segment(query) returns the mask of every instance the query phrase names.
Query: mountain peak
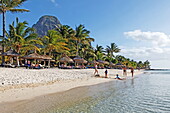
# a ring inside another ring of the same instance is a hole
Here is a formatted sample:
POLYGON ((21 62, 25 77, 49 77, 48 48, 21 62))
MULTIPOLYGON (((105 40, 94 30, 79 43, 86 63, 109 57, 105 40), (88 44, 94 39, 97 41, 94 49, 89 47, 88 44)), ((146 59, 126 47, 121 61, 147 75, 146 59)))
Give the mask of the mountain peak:
POLYGON ((36 31, 37 34, 41 37, 45 35, 47 35, 47 31, 50 30, 54 29, 60 25, 61 25, 61 24, 57 17, 48 15, 45 15, 43 16, 39 19, 37 23, 32 26, 36 31))

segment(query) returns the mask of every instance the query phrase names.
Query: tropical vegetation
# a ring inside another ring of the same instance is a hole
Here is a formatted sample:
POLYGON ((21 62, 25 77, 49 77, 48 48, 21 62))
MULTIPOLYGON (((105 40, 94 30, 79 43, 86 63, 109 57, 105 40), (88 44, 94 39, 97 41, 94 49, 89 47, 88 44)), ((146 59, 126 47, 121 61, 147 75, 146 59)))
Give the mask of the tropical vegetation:
MULTIPOLYGON (((6 21, 5 23, 6 19, 6 15, 5 15, 8 11, 13 13, 22 12, 20 13, 25 12, 29 12, 29 10, 25 9, 20 9, 16 8, 19 7, 27 0, 0 0, 0 13, 1 13, 3 17, 2 22, 3 20, 3 35, 1 36, 2 40, 1 42, 2 48, 2 53, 4 53, 5 39, 6 35, 5 37, 5 32, 6 30, 5 28, 6 24, 5 26, 6 21)), ((2 55, 2 63, 4 63, 4 58, 2 55)))
MULTIPOLYGON (((139 61, 135 61, 131 59, 125 57, 117 54, 122 50, 117 46, 114 42, 113 42, 105 47, 104 47, 100 45, 96 45, 96 47, 93 47, 91 43, 95 41, 95 39, 90 36, 90 31, 86 29, 84 25, 81 24, 74 29, 67 25, 58 25, 60 26, 55 28, 57 29, 49 30, 47 34, 47 35, 42 37, 38 37, 38 34, 36 34, 34 29, 28 26, 28 23, 25 21, 21 22, 20 23, 18 18, 13 22, 9 25, 9 31, 5 30, 5 14, 7 11, 16 12, 27 12, 30 10, 22 9, 16 9, 17 6, 18 8, 21 4, 27 0, 1 0, 0 3, 0 12, 2 13, 3 17, 3 34, 0 44, 1 42, 2 49, 3 47, 2 53, 11 49, 15 50, 17 52, 23 56, 27 55, 31 53, 38 53, 42 55, 48 55, 53 58, 57 63, 63 54, 66 54, 71 57, 80 57, 90 62, 91 61, 97 61, 99 60, 108 62, 110 63, 105 66, 110 66, 110 64, 121 65, 129 67, 138 68, 150 68, 150 63, 147 59, 145 62, 139 61)), ((2 57, 2 64, 4 61, 4 57, 2 57)))

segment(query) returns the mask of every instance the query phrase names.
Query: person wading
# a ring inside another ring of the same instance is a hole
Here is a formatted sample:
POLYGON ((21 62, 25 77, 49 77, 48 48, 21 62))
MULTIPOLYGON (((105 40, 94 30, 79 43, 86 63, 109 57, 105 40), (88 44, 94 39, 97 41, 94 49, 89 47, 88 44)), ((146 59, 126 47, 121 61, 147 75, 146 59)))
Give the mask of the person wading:
POLYGON ((97 73, 98 76, 98 70, 97 69, 98 67, 96 62, 94 67, 95 69, 94 75, 97 73))

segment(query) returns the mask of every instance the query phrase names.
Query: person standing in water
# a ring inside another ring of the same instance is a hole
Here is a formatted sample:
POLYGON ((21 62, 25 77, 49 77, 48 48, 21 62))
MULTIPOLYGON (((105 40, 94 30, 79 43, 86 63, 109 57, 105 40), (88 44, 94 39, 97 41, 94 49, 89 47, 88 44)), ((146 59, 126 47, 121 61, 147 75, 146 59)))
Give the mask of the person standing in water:
POLYGON ((97 73, 98 75, 98 70, 97 69, 98 67, 96 62, 94 66, 95 70, 94 75, 97 73))
POLYGON ((134 68, 131 68, 132 78, 134 74, 134 68))
POLYGON ((123 69, 123 75, 126 76, 127 76, 127 72, 126 67, 121 68, 123 69))
POLYGON ((108 78, 108 72, 106 68, 105 73, 105 78, 108 78))

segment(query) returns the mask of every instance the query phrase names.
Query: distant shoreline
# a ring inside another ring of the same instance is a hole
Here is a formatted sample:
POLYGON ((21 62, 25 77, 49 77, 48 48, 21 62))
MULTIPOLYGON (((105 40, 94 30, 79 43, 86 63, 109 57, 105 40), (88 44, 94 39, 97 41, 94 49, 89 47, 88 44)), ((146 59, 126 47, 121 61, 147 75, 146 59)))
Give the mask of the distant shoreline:
POLYGON ((160 71, 158 70, 163 71, 170 70, 170 69, 145 69, 148 70, 157 70, 160 71))

